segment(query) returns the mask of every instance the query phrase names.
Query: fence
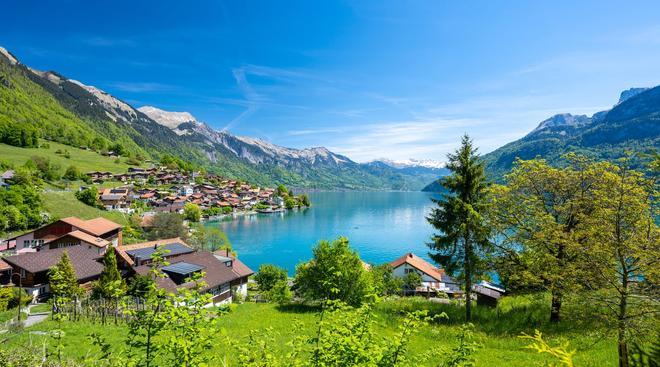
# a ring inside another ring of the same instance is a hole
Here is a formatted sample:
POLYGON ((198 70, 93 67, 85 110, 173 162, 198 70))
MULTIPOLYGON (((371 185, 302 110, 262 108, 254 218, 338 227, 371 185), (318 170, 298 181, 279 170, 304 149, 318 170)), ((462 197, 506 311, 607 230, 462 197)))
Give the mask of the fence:
POLYGON ((68 319, 74 321, 79 321, 83 320, 102 324, 104 325, 110 322, 117 324, 121 322, 129 322, 136 312, 144 311, 154 306, 147 304, 142 298, 126 297, 119 299, 93 299, 89 298, 79 299, 73 299, 53 298, 53 308, 52 317, 59 315, 64 315, 68 319))

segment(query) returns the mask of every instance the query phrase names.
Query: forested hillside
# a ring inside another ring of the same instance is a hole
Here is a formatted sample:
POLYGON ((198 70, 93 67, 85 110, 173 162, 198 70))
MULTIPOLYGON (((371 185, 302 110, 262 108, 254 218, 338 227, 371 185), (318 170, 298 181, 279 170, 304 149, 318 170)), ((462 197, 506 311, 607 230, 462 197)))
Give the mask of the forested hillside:
POLYGON ((533 131, 523 138, 508 144, 484 156, 487 166, 487 171, 493 179, 500 180, 511 168, 516 158, 531 159, 538 157, 544 158, 553 164, 562 164, 562 155, 571 152, 579 153, 600 160, 612 161, 623 156, 628 152, 636 154, 632 161, 634 167, 639 167, 650 159, 644 157, 660 147, 660 86, 649 89, 637 88, 622 92, 619 103, 610 110, 596 113, 591 117, 566 114, 554 116, 544 121, 533 131))

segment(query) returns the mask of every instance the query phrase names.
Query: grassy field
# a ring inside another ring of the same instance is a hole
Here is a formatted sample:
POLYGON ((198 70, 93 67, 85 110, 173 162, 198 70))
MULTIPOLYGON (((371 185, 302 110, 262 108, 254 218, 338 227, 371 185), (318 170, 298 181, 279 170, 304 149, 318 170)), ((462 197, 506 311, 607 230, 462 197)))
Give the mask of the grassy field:
POLYGON ((77 200, 72 191, 52 191, 43 193, 44 207, 53 217, 61 218, 70 216, 74 216, 83 219, 92 219, 98 217, 103 217, 113 221, 124 226, 128 224, 128 216, 122 213, 114 211, 109 211, 101 210, 97 208, 89 206, 77 200))
POLYGON ((81 172, 96 171, 109 171, 115 173, 119 173, 126 172, 130 165, 125 163, 125 158, 121 158, 121 163, 115 163, 115 158, 103 156, 93 151, 89 151, 53 142, 44 142, 42 143, 47 143, 50 148, 24 148, 12 146, 4 144, 0 144, 0 159, 15 165, 22 165, 29 159, 34 156, 40 156, 49 158, 54 163, 60 165, 62 174, 70 165, 75 165, 81 172), (70 158, 63 157, 64 155, 55 153, 58 150, 70 152, 70 158))
MULTIPOLYGON (((233 339, 244 339, 252 330, 263 331, 267 328, 272 328, 275 334, 272 352, 281 355, 289 350, 285 343, 297 335, 304 334, 313 335, 319 317, 308 309, 295 308, 283 310, 274 305, 248 303, 239 306, 232 312, 222 317, 222 326, 226 334, 233 339)), ((497 366, 516 367, 543 366, 550 361, 544 356, 525 348, 528 342, 517 337, 522 331, 533 332, 533 325, 514 331, 519 321, 535 319, 536 315, 512 314, 500 313, 501 320, 495 322, 505 326, 502 330, 490 330, 496 324, 486 321, 486 327, 481 327, 479 317, 476 321, 477 339, 482 346, 476 354, 477 366, 497 366), (512 326, 506 328, 506 319, 515 319, 512 326)), ((595 332, 571 326, 570 322, 547 331, 540 325, 552 345, 566 341, 570 342, 571 349, 576 349, 575 366, 616 366, 616 347, 613 339, 600 336, 595 332)), ((67 336, 64 342, 66 356, 79 358, 100 352, 89 341, 88 336, 93 332, 101 332, 118 352, 124 348, 126 333, 125 327, 112 325, 101 326, 87 322, 64 322, 61 327, 67 336)), ((409 353, 423 353, 428 350, 436 350, 442 352, 456 346, 459 329, 459 321, 435 324, 423 328, 412 338, 409 353)), ((44 336, 29 332, 58 329, 58 323, 49 320, 16 334, 5 335, 8 339, 4 347, 20 347, 30 344, 39 346, 44 336)), ((400 306, 399 302, 388 301, 376 309, 379 335, 392 335, 400 319, 397 313, 400 306)), ((222 336, 218 335, 214 349, 209 351, 219 359, 229 355, 230 361, 235 351, 225 345, 222 336)), ((424 301, 417 301, 415 308, 425 304, 436 311, 452 306, 436 306, 424 301)), ((437 366, 441 360, 435 360, 426 365, 437 366)), ((480 313, 484 316, 489 312, 484 311, 480 313)), ((459 309, 450 313, 460 313, 459 309)))

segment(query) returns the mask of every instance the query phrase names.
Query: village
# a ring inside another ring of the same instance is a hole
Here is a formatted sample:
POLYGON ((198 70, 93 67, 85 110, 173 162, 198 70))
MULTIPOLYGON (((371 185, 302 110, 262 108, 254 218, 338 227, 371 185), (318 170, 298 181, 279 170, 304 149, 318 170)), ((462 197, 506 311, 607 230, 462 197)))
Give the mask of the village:
MULTIPOLYGON (((214 219, 222 215, 250 212, 271 213, 302 206, 310 206, 305 194, 298 198, 282 187, 277 189, 260 187, 234 180, 225 179, 216 175, 194 172, 190 174, 174 169, 169 169, 164 167, 147 169, 131 167, 126 173, 115 174, 97 171, 85 173, 91 184, 105 184, 109 181, 116 181, 122 184, 115 187, 106 187, 99 190, 98 197, 103 209, 131 213, 141 208, 147 215, 160 212, 182 213, 185 203, 197 204, 206 218, 214 219)), ((79 190, 85 190, 87 186, 81 186, 79 190)))

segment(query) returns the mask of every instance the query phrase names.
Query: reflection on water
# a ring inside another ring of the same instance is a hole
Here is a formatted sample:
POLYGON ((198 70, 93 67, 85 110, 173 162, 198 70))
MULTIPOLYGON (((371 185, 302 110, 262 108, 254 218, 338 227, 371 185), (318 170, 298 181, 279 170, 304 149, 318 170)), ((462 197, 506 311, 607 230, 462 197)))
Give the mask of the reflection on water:
POLYGON ((263 263, 271 263, 284 267, 293 275, 295 265, 310 258, 313 245, 321 239, 333 239, 340 236, 348 236, 352 247, 358 251, 363 260, 374 263, 388 262, 407 252, 413 252, 426 258, 428 250, 425 244, 429 241, 433 229, 425 220, 433 204, 430 200, 431 194, 419 192, 323 192, 309 194, 313 208, 282 213, 247 215, 221 221, 208 223, 207 226, 219 226, 228 236, 240 258, 255 271, 263 263))

